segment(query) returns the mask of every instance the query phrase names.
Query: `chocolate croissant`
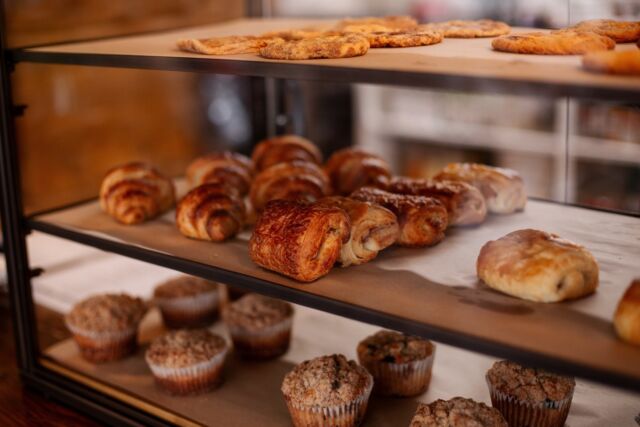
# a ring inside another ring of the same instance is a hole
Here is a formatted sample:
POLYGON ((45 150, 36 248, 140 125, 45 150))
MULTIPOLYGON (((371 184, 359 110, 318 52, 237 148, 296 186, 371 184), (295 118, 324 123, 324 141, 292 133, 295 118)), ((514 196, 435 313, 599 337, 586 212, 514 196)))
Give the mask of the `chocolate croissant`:
POLYGON ((447 211, 444 205, 438 200, 434 198, 419 196, 396 194, 370 187, 363 187, 350 196, 355 199, 379 204, 392 211, 397 217, 400 229, 400 233, 396 243, 403 246, 412 247, 427 246, 436 244, 444 238, 444 233, 448 222, 447 211))
POLYGON ((256 212, 261 212, 268 201, 279 199, 312 202, 322 197, 330 194, 330 187, 328 179, 322 170, 313 163, 301 161, 296 161, 288 163, 279 163, 264 170, 255 177, 250 190, 250 200, 256 212))
POLYGON ((342 246, 339 261, 343 267, 365 263, 375 258, 378 252, 395 243, 399 235, 399 225, 395 214, 389 210, 377 204, 357 200, 350 198, 338 196, 321 198, 316 204, 327 206, 333 206, 343 209, 349 216, 351 224, 351 233, 348 242, 342 246))
POLYGON ((312 142, 305 138, 295 135, 283 135, 263 140, 257 144, 253 151, 252 156, 255 171, 259 172, 276 164, 300 160, 318 164, 322 164, 322 155, 319 149, 312 142))
POLYGON ((175 201, 175 195, 173 183, 150 166, 143 163, 133 162, 111 169, 103 179, 100 190, 100 204, 102 209, 121 223, 128 225, 137 224, 158 216, 172 207, 175 201))
POLYGON ((268 203, 257 222, 249 243, 249 254, 255 263, 265 268, 304 282, 311 282, 328 273, 340 255, 342 244, 348 241, 350 230, 349 217, 342 209, 316 204, 311 204, 282 200, 275 200, 268 203))
POLYGON ((462 225, 473 225, 482 223, 486 219, 487 209, 486 204, 481 192, 473 186, 463 181, 440 181, 420 179, 416 179, 404 177, 394 177, 385 190, 393 193, 426 196, 435 198, 441 201, 447 209, 449 224, 451 226, 462 225))
POLYGON ((251 185, 252 175, 252 163, 250 159, 242 154, 226 151, 223 152, 210 154, 196 158, 187 168, 186 173, 187 180, 192 188, 208 182, 216 182, 221 183, 243 196, 247 194, 251 185))
POLYGON ((354 148, 346 148, 336 152, 330 157, 325 166, 325 171, 329 177, 335 194, 342 195, 349 195, 354 191, 364 186, 369 186, 383 188, 388 184, 391 174, 389 165, 379 156, 354 148))
POLYGON ((234 236, 242 229, 245 219, 245 203, 236 193, 229 191, 222 183, 205 183, 193 189, 182 198, 176 207, 176 225, 181 233, 190 238, 220 242, 234 236))

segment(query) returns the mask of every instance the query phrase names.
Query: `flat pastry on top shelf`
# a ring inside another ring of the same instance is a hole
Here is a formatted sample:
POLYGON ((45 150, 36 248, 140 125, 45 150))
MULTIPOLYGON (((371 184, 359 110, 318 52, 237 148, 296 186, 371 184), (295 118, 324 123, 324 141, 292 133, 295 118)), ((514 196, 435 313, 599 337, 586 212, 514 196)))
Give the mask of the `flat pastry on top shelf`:
POLYGON ((596 33, 610 38, 619 43, 634 42, 640 40, 640 21, 621 21, 605 19, 596 19, 590 20, 582 21, 573 26, 567 28, 566 30, 581 31, 587 31, 596 33))
POLYGON ((331 181, 333 189, 336 194, 346 196, 363 186, 384 187, 387 185, 391 176, 391 171, 387 162, 377 155, 355 148, 346 148, 334 152, 325 164, 324 169, 331 181))
POLYGON ((308 38, 289 40, 275 40, 270 42, 258 51, 261 57, 270 59, 293 60, 324 59, 346 58, 360 56, 366 54, 369 48, 369 43, 366 37, 358 34, 352 34, 346 33, 337 35, 326 35, 308 38))
POLYGON ((413 18, 409 16, 385 16, 383 17, 373 17, 351 18, 342 19, 336 24, 335 29, 339 31, 362 33, 368 33, 376 31, 383 31, 381 32, 407 30, 415 28, 419 23, 413 18))
POLYGON ((112 169, 108 171, 102 182, 100 190, 100 204, 102 209, 121 223, 128 225, 137 224, 160 215, 172 207, 175 201, 175 193, 172 181, 162 175, 152 167, 146 164, 138 162, 133 162, 112 169))
POLYGON ((614 317, 614 325, 616 332, 621 339, 632 344, 640 346, 640 279, 635 279, 629 286, 618 304, 614 317))
POLYGON ((576 55, 591 52, 611 50, 615 48, 615 41, 608 37, 592 32, 584 32, 572 30, 564 30, 553 32, 532 32, 501 36, 492 40, 492 45, 493 49, 498 51, 525 54, 552 55, 576 55))
POLYGON ((309 140, 303 137, 296 135, 282 135, 263 140, 258 143, 254 149, 252 155, 253 164, 256 172, 259 172, 267 168, 276 164, 289 162, 297 160, 306 161, 317 164, 322 164, 322 155, 318 147, 309 140))
POLYGON ((598 264, 592 254, 582 246, 561 238, 554 234, 532 229, 525 229, 512 232, 494 241, 490 241, 483 246, 477 260, 477 276, 490 287, 497 290, 519 298, 540 302, 557 302, 581 297, 593 293, 598 286, 599 274, 598 264))
POLYGON ((455 20, 423 24, 419 28, 441 31, 445 38, 468 38, 493 37, 507 34, 511 31, 511 27, 504 22, 487 19, 479 20, 455 20))
POLYGON ((238 54, 257 53, 261 48, 265 47, 268 43, 278 39, 274 37, 253 36, 249 35, 247 36, 228 36, 214 37, 202 39, 181 39, 177 41, 177 47, 183 51, 211 55, 229 55, 238 54))
POLYGON ((228 151, 214 153, 202 156, 197 158, 190 163, 186 170, 186 176, 190 186, 195 187, 202 184, 212 182, 220 183, 235 191, 242 196, 247 194, 251 185, 252 175, 252 163, 250 159, 242 154, 228 151))

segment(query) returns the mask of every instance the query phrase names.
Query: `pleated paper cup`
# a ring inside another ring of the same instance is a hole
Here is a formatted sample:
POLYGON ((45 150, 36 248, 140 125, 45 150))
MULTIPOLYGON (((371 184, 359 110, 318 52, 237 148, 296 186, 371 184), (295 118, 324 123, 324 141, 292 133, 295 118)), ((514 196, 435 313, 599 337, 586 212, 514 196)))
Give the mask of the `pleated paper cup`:
POLYGON ((489 388, 492 404, 492 406, 500 411, 510 427, 564 427, 571 405, 573 394, 573 388, 565 399, 554 401, 546 401, 536 404, 524 401, 500 391, 493 386, 487 377, 487 381, 489 388))
POLYGON ((83 358, 93 363, 102 363, 121 359, 135 352, 137 345, 137 325, 131 327, 121 331, 94 332, 87 329, 83 329, 66 322, 66 326, 70 330, 83 358))
POLYGON ((374 378, 374 393, 385 396, 409 397, 418 395, 423 393, 428 389, 431 378, 435 351, 426 358, 419 360, 403 363, 390 363, 379 361, 364 361, 359 357, 361 365, 365 367, 374 378))
POLYGON ((208 326, 216 320, 220 301, 220 295, 217 289, 212 291, 190 296, 166 298, 155 298, 156 305, 159 307, 165 324, 169 329, 194 328, 198 328, 208 326))
POLYGON ((227 322, 227 326, 233 342, 235 351, 241 356, 247 358, 260 360, 274 358, 286 353, 290 345, 291 331, 293 321, 293 317, 291 316, 278 323, 258 330, 249 330, 227 322))

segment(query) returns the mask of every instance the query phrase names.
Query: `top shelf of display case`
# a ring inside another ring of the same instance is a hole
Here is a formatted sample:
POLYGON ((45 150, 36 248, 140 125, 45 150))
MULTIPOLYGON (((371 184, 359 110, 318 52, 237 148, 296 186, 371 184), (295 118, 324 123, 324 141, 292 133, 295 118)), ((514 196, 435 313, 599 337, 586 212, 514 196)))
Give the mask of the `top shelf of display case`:
MULTIPOLYGON (((490 38, 468 39, 445 39, 442 43, 430 46, 395 49, 372 49, 364 56, 352 58, 296 61, 268 60, 253 54, 226 56, 206 56, 181 52, 175 46, 178 39, 230 35, 258 35, 267 31, 302 27, 327 22, 307 19, 240 19, 226 23, 159 33, 20 49, 13 51, 15 61, 166 70, 256 76, 351 83, 367 83, 429 87, 458 90, 555 96, 569 96, 636 101, 640 95, 640 77, 601 75, 589 73, 580 68, 581 56, 559 56, 521 55, 492 51, 490 38)), ((634 44, 618 45, 617 50, 638 49, 634 44)), ((515 28, 514 32, 528 31, 523 28, 515 28)))

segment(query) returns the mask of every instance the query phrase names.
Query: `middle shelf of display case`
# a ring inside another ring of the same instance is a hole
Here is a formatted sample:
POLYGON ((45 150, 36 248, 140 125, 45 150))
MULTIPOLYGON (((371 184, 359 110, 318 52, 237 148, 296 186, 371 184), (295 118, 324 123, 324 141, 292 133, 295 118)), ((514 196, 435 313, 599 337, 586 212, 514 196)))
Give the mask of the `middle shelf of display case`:
POLYGON ((335 268, 326 276, 310 284, 303 284, 260 268, 251 262, 247 249, 248 232, 222 244, 187 239, 177 232, 171 211, 161 218, 136 226, 121 226, 101 211, 98 202, 94 201, 31 217, 28 224, 33 229, 155 264, 251 290, 361 321, 428 337, 438 341, 477 351, 632 389, 640 389, 640 348, 618 341, 610 322, 617 302, 637 270, 640 248, 637 241, 640 230, 639 218, 531 200, 525 212, 504 216, 492 216, 480 227, 451 229, 442 243, 432 248, 418 249, 392 248, 383 252, 374 261, 357 267, 335 268), (481 246, 486 242, 520 228, 536 228, 554 232, 584 245, 592 251, 601 268, 601 284, 597 294, 577 301, 558 304, 541 304, 520 300, 497 293, 478 283, 475 273, 475 262, 481 246))

